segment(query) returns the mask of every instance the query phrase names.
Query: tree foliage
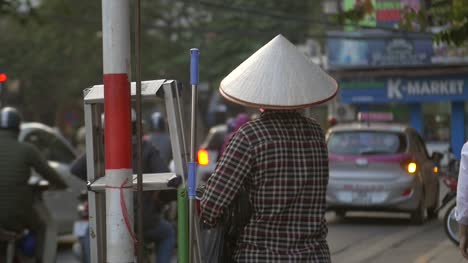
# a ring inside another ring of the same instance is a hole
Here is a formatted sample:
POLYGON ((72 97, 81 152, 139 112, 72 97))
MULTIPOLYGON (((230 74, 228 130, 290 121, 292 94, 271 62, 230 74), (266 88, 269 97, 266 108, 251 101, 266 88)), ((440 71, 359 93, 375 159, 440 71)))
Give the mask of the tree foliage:
MULTIPOLYGON (((82 90, 92 85, 102 83, 102 39, 101 0, 66 1, 60 0, 49 0, 33 1, 25 8, 19 3, 30 3, 18 0, 0 0, 0 8, 4 15, 0 16, 0 30, 2 34, 0 41, 0 71, 6 72, 9 76, 7 102, 20 106, 27 118, 54 124, 56 111, 74 104, 82 105, 82 90)), ((292 18, 316 16, 321 13, 320 6, 307 0, 284 1, 280 0, 232 0, 228 1, 214 0, 205 1, 171 0, 141 0, 142 28, 141 44, 142 52, 142 79, 177 79, 187 83, 189 75, 189 48, 199 47, 201 51, 200 68, 201 80, 211 83, 216 88, 221 79, 257 49, 278 34, 283 34, 294 42, 300 42, 304 40, 311 27, 310 23, 298 20, 281 18, 273 14, 286 14, 292 18)))
MULTIPOLYGON (((409 6, 405 6, 402 11, 402 19, 399 25, 399 30, 405 30, 416 32, 428 32, 434 27, 442 29, 434 33, 434 40, 437 42, 443 42, 448 44, 463 45, 468 38, 468 6, 466 0, 437 0, 421 1, 421 8, 414 10, 409 6)), ((375 11, 371 0, 363 0, 352 9, 343 12, 338 16, 338 20, 343 24, 347 21, 357 24, 368 14, 375 11)))
POLYGON ((405 29, 425 31, 430 27, 440 27, 443 29, 435 34, 435 41, 440 42, 457 45, 458 46, 463 44, 468 38, 468 6, 466 0, 433 0, 427 7, 416 11, 410 8, 406 8, 404 18, 402 25, 405 29))

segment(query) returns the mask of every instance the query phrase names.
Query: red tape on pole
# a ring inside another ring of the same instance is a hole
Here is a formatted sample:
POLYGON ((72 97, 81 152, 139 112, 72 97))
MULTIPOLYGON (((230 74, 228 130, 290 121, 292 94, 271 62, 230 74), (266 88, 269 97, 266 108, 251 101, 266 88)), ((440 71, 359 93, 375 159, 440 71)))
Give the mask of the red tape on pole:
POLYGON ((131 140, 131 128, 130 89, 127 74, 106 74, 104 77, 104 97, 105 101, 104 105, 105 109, 105 161, 106 169, 132 169, 132 158, 131 153, 132 149, 131 140))

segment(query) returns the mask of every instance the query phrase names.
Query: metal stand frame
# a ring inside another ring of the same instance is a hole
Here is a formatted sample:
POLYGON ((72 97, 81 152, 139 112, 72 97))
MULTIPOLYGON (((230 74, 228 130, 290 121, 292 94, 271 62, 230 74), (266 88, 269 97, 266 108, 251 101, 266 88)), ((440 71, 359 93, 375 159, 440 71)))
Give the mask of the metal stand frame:
MULTIPOLYGON (((106 262, 106 206, 105 193, 104 156, 101 149, 103 144, 103 137, 97 135, 101 125, 100 115, 103 111, 104 95, 104 85, 97 85, 84 90, 84 105, 86 136, 86 145, 88 188, 90 236, 91 246, 91 262, 95 263, 106 262)), ((175 189, 173 183, 177 180, 182 180, 179 187, 185 187, 185 177, 187 173, 187 168, 188 150, 186 146, 185 137, 183 133, 184 129, 184 122, 181 107, 181 93, 177 81, 173 80, 154 80, 150 81, 143 81, 141 85, 141 95, 143 100, 158 100, 165 103, 175 169, 175 173, 147 174, 143 174, 143 191, 154 190, 175 189)), ((131 97, 134 101, 136 92, 135 83, 131 82, 131 97)), ((135 174, 133 183, 136 187, 136 176, 135 174)))

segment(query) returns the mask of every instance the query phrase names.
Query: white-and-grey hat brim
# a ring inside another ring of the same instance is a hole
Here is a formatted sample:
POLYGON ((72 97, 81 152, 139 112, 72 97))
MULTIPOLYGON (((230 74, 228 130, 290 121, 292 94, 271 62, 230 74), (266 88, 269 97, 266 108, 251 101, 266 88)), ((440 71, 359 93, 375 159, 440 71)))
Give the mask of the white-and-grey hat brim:
POLYGON ((271 109, 296 109, 308 107, 324 103, 331 99, 337 94, 338 86, 335 80, 325 72, 317 65, 312 62, 291 43, 280 34, 252 55, 222 80, 219 90, 221 95, 233 102, 244 106, 271 109))

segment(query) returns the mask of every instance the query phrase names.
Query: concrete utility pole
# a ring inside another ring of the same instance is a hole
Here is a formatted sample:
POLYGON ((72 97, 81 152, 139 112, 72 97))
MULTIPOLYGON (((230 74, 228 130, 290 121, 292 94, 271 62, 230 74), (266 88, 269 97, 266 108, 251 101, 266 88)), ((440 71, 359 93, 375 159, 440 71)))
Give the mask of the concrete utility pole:
POLYGON ((103 46, 104 98, 105 126, 105 165, 106 187, 106 232, 107 262, 112 263, 117 262, 121 263, 134 262, 134 248, 135 236, 133 230, 133 205, 132 178, 132 161, 130 92, 129 77, 131 67, 130 54, 130 15, 129 0, 102 0, 103 46))

